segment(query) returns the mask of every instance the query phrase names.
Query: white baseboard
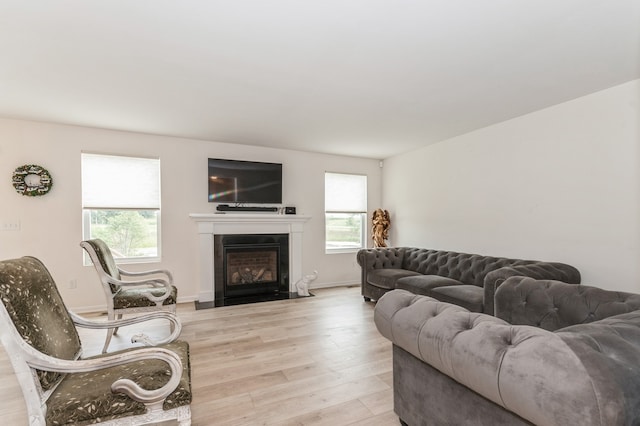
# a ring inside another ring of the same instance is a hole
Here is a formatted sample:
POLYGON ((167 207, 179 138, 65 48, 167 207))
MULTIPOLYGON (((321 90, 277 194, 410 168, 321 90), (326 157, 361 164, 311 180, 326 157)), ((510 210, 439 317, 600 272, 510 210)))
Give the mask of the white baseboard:
POLYGON ((316 289, 323 288, 338 287, 359 286, 360 286, 360 282, 347 281, 349 282, 334 282, 315 284, 311 284, 308 289, 316 289))
POLYGON ((197 296, 188 296, 186 297, 178 297, 177 303, 179 304, 184 303, 192 303, 199 299, 198 298, 197 296))
MULTIPOLYGON (((106 305, 96 305, 92 306, 86 306, 70 308, 69 310, 73 312, 78 314, 95 313, 104 313, 106 316, 106 305)), ((360 282, 354 282, 350 281, 348 282, 333 282, 310 285, 309 289, 315 289, 337 287, 360 286, 360 282)), ((199 299, 195 296, 188 296, 184 297, 179 297, 177 302, 180 304, 183 303, 192 303, 199 299)))

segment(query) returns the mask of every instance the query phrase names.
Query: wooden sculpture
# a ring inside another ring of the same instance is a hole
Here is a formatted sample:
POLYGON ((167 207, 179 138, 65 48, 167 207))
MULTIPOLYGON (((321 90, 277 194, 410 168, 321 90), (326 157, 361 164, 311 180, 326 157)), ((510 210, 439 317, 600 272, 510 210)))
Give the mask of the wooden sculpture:
POLYGON ((372 238, 374 242, 374 247, 386 247, 387 245, 385 241, 388 239, 388 231, 390 227, 391 223, 389 212, 385 210, 379 208, 374 211, 372 218, 372 238))

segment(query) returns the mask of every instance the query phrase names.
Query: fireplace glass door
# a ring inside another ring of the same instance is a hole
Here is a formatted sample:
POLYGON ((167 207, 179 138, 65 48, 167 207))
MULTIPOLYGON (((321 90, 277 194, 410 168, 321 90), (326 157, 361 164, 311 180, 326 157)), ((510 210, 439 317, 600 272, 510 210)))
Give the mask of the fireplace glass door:
POLYGON ((216 300, 239 298, 253 296, 286 294, 289 290, 289 243, 287 234, 234 234, 230 235, 216 235, 214 239, 215 290, 216 294, 216 300))
POLYGON ((250 294, 270 293, 278 290, 279 284, 279 264, 280 250, 279 245, 267 244, 268 245, 236 246, 225 247, 224 275, 225 279, 225 297, 232 297, 250 294))

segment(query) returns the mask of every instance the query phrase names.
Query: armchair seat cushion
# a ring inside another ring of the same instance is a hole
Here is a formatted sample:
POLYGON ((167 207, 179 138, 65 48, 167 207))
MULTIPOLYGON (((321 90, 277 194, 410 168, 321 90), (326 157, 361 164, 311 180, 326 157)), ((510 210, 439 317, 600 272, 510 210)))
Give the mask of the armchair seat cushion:
MULTIPOLYGON (((164 294, 165 289, 163 288, 153 289, 150 291, 149 287, 142 287, 126 288, 122 287, 118 293, 113 297, 114 309, 121 309, 147 307, 152 307, 156 306, 155 302, 148 299, 145 295, 150 293, 156 296, 160 296, 164 294)), ((172 286, 171 295, 163 301, 163 305, 175 305, 177 300, 177 290, 176 286, 172 286)))
POLYGON ((421 275, 420 273, 413 271, 403 269, 390 268, 386 269, 378 269, 371 271, 368 275, 367 280, 370 285, 385 289, 394 289, 396 281, 401 278, 421 275))
MULTIPOLYGON (((125 377, 134 381, 144 388, 151 390, 160 388, 168 382, 171 373, 167 364, 160 360, 145 360, 90 372, 67 374, 47 402, 47 425, 67 424, 71 419, 74 423, 85 424, 95 423, 97 419, 104 421, 134 415, 143 415, 146 411, 143 403, 135 401, 122 393, 112 393, 111 386, 117 379, 125 377)), ((167 410, 190 404, 192 399, 188 343, 180 340, 165 345, 157 346, 172 350, 179 355, 183 364, 183 373, 179 385, 164 402, 163 409, 167 410)), ((133 348, 89 358, 93 359, 137 349, 133 348)))

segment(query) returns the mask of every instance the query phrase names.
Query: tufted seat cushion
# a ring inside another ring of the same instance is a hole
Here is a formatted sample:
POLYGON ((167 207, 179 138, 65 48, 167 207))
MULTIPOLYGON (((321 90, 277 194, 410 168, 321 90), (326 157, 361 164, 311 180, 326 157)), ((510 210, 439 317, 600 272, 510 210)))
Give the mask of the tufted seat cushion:
POLYGON ((456 304, 463 307, 468 310, 474 312, 482 312, 483 310, 484 292, 482 288, 472 285, 458 285, 456 286, 437 287, 432 290, 432 296, 437 299, 444 302, 456 304))
POLYGON ((369 273, 367 279, 368 283, 374 286, 385 289, 394 289, 397 281, 406 277, 420 276, 420 274, 416 272, 403 269, 378 269, 369 273))
MULTIPOLYGON (((418 296, 403 290, 393 290, 380 298, 375 308, 374 320, 379 331, 398 347, 484 398, 534 424, 555 425, 611 425, 634 424, 640 404, 640 383, 637 379, 640 375, 640 312, 627 313, 597 322, 569 327, 556 332, 523 325, 512 325, 501 319, 478 313, 472 313, 463 308, 423 296, 418 296)), ((450 400, 445 410, 455 411, 459 400, 450 400)))
POLYGON ((422 275, 418 273, 414 275, 398 279, 396 286, 396 288, 408 290, 415 294, 425 295, 429 296, 434 288, 445 286, 451 286, 462 285, 463 283, 455 279, 437 275, 422 275))

